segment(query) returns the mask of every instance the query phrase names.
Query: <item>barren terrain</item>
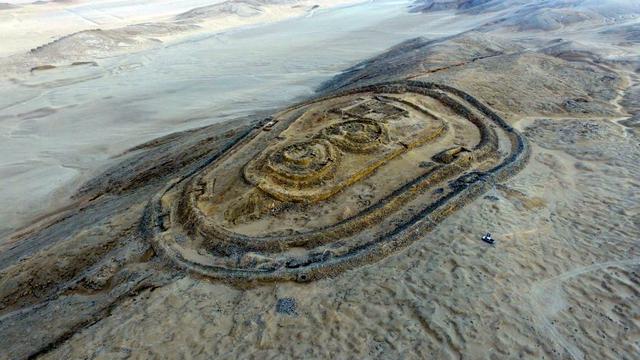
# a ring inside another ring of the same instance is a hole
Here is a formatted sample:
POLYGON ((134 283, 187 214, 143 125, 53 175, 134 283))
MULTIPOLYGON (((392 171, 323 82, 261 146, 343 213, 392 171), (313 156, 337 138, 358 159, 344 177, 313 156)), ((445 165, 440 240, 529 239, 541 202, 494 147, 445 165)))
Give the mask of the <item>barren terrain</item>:
MULTIPOLYGON (((0 359, 296 358, 461 359, 637 359, 640 352, 640 85, 640 6, 631 1, 422 0, 412 3, 375 2, 320 12, 311 16, 239 31, 235 35, 191 40, 173 46, 144 48, 115 55, 77 52, 79 65, 61 65, 69 60, 49 50, 5 56, 7 84, 12 84, 0 112, 0 124, 7 139, 0 148, 6 162, 0 168, 7 185, 0 193, 6 224, 0 236, 0 359), (223 69, 213 74, 199 61, 175 62, 178 55, 198 60, 215 48, 245 60, 235 67, 212 55, 223 69), (45 153, 56 167, 67 168, 70 157, 86 168, 56 186, 42 161, 45 153), (289 50, 285 67, 301 67, 306 71, 279 71, 272 81, 262 70, 272 70, 280 64, 277 49, 289 50), (96 89, 111 89, 114 99, 91 106, 96 89), (168 80, 187 74, 194 78, 205 73, 211 77, 174 86, 168 80), (32 71, 15 66, 35 59, 53 66, 32 71), (176 74, 150 76, 162 69, 157 60, 164 57, 176 74), (307 30, 307 39, 290 39, 292 29, 307 30), (221 39, 256 48, 213 45, 221 39), (249 82, 232 73, 254 71, 249 82), (126 80, 150 81, 151 86, 133 86, 126 80), (117 71, 129 71, 130 77, 113 77, 117 71), (495 244, 480 240, 489 231, 495 244), (140 60, 138 70, 125 68, 140 60)), ((14 10, 6 5, 0 15, 14 10)))

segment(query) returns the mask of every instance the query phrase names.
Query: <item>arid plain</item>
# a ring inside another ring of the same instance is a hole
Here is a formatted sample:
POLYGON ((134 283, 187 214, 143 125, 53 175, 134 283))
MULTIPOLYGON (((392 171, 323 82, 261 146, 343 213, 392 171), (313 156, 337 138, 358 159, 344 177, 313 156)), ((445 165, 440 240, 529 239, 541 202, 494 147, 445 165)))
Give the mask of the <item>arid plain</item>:
MULTIPOLYGON (((1 59, 3 88, 0 112, 3 223, 0 236, 0 359, 208 359, 212 358, 541 359, 639 359, 640 335, 640 5, 632 1, 570 0, 566 1, 426 0, 412 3, 384 1, 330 7, 321 3, 230 1, 212 6, 194 1, 166 11, 169 2, 158 2, 147 18, 128 8, 82 10, 95 22, 110 22, 104 29, 63 27, 75 32, 43 43, 33 34, 22 46, 16 29, 11 52, 1 59), (117 24, 104 13, 136 20, 117 24), (229 17, 227 31, 220 34, 220 19, 229 17), (480 240, 489 231, 495 244, 480 240)), ((2 4, 0 18, 32 15, 34 6, 71 7, 83 3, 2 4)))

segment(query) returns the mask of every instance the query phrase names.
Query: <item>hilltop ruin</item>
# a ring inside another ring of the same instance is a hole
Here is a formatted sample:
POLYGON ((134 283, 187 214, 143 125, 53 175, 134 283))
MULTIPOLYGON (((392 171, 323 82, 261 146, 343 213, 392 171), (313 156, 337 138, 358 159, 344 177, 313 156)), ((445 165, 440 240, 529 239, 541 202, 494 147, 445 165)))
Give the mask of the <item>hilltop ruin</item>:
POLYGON ((227 280, 285 280, 308 281, 381 258, 416 239, 415 234, 426 231, 488 189, 516 173, 527 160, 528 150, 525 140, 495 113, 468 94, 450 87, 429 83, 406 81, 367 86, 308 101, 283 110, 242 137, 225 153, 187 176, 174 179, 151 200, 146 228, 155 250, 171 262, 196 273, 227 280))

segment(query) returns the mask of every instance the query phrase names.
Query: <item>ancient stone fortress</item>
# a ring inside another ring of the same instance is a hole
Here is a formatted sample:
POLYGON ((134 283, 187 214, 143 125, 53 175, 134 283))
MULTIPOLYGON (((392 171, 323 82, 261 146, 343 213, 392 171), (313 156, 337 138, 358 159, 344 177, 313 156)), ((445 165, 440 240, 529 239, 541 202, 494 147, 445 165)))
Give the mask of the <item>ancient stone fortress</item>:
POLYGON ((167 260, 182 268, 210 277, 236 281, 257 280, 285 280, 308 281, 377 260, 421 238, 428 237, 427 231, 470 201, 521 169, 528 158, 528 148, 524 139, 497 115, 470 95, 450 87, 429 83, 408 81, 375 85, 346 91, 293 106, 268 119, 222 154, 187 177, 175 179, 152 200, 144 223, 155 250, 167 260))

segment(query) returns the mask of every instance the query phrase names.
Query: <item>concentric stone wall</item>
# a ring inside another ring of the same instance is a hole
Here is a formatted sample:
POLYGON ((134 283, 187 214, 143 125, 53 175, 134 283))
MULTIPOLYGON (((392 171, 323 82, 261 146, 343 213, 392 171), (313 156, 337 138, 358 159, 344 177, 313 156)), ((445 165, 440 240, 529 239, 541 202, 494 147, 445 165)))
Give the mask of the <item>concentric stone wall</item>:
POLYGON ((155 249, 169 261, 197 273, 212 277, 239 281, 254 280, 290 280, 307 281, 379 259, 415 240, 414 234, 422 234, 500 181, 516 173, 528 159, 528 146, 521 136, 490 109, 466 93, 446 86, 419 82, 397 82, 365 87, 312 100, 283 110, 237 143, 221 157, 185 178, 176 179, 154 198, 149 207, 147 226, 155 249))

